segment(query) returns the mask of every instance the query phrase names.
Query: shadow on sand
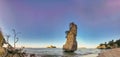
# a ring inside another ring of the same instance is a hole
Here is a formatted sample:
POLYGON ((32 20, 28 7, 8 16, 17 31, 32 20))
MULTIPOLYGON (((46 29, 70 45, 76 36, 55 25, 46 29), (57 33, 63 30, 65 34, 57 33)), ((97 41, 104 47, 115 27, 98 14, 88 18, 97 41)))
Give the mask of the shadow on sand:
POLYGON ((63 52, 63 55, 43 55, 40 57, 77 57, 77 54, 72 52, 63 52))

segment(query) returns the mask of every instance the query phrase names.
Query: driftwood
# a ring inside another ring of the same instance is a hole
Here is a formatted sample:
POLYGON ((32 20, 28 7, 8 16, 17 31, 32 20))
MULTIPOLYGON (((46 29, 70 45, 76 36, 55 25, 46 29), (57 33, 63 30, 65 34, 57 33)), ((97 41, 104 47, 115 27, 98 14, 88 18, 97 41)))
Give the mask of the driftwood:
POLYGON ((22 52, 21 53, 22 49, 17 49, 13 47, 12 48, 12 44, 11 46, 8 42, 7 43, 3 36, 1 30, 0 33, 0 57, 24 57, 24 54, 26 53, 22 52), (8 46, 4 48, 3 45, 5 44, 9 45, 8 46))

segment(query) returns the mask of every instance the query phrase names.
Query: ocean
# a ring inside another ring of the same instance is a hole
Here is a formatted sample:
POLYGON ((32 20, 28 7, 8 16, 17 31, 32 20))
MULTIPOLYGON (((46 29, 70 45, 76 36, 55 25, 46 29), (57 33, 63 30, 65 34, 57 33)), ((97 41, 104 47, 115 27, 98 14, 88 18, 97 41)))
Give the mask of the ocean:
POLYGON ((35 54, 36 57, 96 57, 99 55, 97 54, 101 52, 101 50, 97 49, 90 48, 90 49, 81 48, 76 51, 73 53, 68 53, 64 52, 61 48, 26 48, 22 51, 24 51, 28 54, 27 57, 30 57, 30 54, 35 54))

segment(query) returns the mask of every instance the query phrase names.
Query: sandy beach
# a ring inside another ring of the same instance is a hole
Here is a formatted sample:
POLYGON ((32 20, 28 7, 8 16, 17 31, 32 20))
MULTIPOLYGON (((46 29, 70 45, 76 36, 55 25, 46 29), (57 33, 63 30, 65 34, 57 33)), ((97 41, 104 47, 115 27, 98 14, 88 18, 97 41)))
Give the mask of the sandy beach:
POLYGON ((63 50, 59 48, 49 49, 51 48, 37 48, 39 49, 34 48, 30 49, 32 48, 29 48, 25 49, 28 54, 28 57, 30 57, 30 54, 35 54, 36 57, 97 57, 99 52, 101 51, 97 49, 79 49, 74 53, 67 53, 63 52, 63 50))
MULTIPOLYGON (((72 56, 67 56, 55 55, 35 55, 35 57, 97 57, 99 55, 97 54, 91 54, 87 55, 83 55, 85 56, 80 55, 72 56)), ((30 57, 30 53, 29 55, 26 57, 30 57)))
POLYGON ((111 49, 104 51, 101 52, 98 57, 120 57, 120 48, 113 48, 115 49, 111 49))
POLYGON ((97 54, 88 54, 90 55, 80 56, 81 57, 97 57, 99 55, 97 54))

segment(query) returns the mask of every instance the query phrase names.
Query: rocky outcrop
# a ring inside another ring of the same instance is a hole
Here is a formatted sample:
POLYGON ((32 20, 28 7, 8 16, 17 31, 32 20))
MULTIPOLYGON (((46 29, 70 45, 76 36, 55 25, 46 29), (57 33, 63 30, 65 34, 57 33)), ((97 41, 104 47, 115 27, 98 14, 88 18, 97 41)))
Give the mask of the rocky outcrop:
POLYGON ((104 51, 101 52, 98 57, 120 57, 120 48, 114 48, 116 49, 112 49, 104 51))
POLYGON ((0 47, 2 47, 5 42, 5 40, 3 36, 1 30, 0 33, 0 47))
POLYGON ((3 48, 4 40, 1 30, 0 32, 0 57, 4 56, 4 55, 6 52, 5 48, 3 48))
POLYGON ((51 45, 46 48, 56 48, 56 46, 51 45))
POLYGON ((0 47, 0 57, 3 57, 6 53, 6 49, 2 47, 0 47))
POLYGON ((77 43, 76 39, 77 33, 77 25, 72 22, 71 24, 70 22, 70 27, 69 31, 67 31, 65 32, 67 36, 66 37, 67 41, 66 42, 64 46, 63 44, 63 50, 67 52, 75 52, 73 51, 77 50, 77 43))
POLYGON ((1 30, 0 32, 0 57, 24 57, 25 52, 24 54, 22 51, 21 53, 22 49, 17 49, 13 48, 10 44, 6 42, 3 36, 1 30), (8 44, 8 47, 3 47, 4 44, 8 44))

